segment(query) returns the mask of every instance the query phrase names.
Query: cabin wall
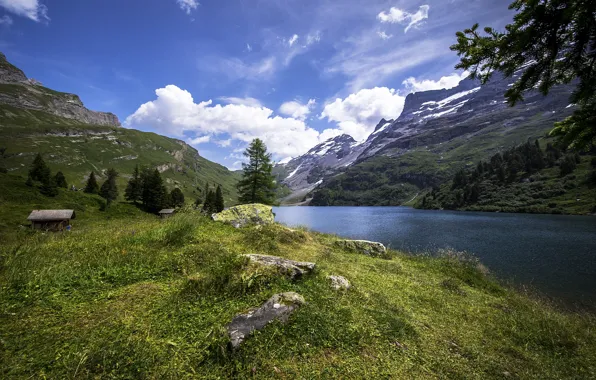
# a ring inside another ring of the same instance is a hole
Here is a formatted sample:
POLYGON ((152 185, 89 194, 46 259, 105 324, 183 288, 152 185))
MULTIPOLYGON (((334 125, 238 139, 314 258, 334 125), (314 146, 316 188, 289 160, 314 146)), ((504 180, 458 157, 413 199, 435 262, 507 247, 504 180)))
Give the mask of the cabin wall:
POLYGON ((68 220, 61 220, 59 221, 32 221, 32 227, 33 229, 42 230, 57 231, 61 231, 65 229, 70 223, 70 221, 68 220))

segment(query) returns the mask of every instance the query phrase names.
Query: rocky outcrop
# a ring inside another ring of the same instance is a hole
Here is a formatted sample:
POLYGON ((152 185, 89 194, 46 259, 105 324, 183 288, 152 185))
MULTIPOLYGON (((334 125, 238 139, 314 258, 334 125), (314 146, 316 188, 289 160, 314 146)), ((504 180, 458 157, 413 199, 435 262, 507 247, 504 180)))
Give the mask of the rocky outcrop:
POLYGON ((257 309, 244 314, 237 315, 227 327, 231 345, 234 348, 238 348, 243 341, 256 330, 261 330, 272 321, 277 320, 285 323, 293 312, 301 306, 305 304, 304 298, 296 292, 287 292, 285 293, 277 294, 273 296, 257 309))
POLYGON ((382 243, 363 240, 339 240, 335 242, 335 245, 343 249, 350 251, 359 253, 373 257, 381 257, 385 256, 387 251, 385 246, 382 243))
POLYGON ((240 205, 231 207, 219 213, 212 214, 212 220, 230 224, 237 228, 253 225, 262 225, 274 223, 274 215, 271 206, 260 204, 248 204, 244 205, 240 205))
POLYGON ((280 273, 287 276, 293 280, 296 280, 307 274, 311 273, 315 268, 315 263, 305 262, 300 262, 279 257, 266 255, 252 254, 243 255, 249 258, 251 262, 261 265, 276 267, 280 273))
POLYGON ((39 82, 33 80, 29 80, 22 71, 7 61, 4 55, 0 52, 0 81, 3 85, 0 88, 0 105, 5 104, 13 107, 33 110, 45 112, 62 118, 71 119, 85 124, 109 126, 121 126, 116 114, 92 111, 84 107, 83 103, 77 95, 73 94, 58 92, 41 86, 39 82))
POLYGON ((327 278, 331 283, 332 288, 336 290, 348 290, 351 286, 349 282, 345 277, 336 275, 329 275, 327 278))

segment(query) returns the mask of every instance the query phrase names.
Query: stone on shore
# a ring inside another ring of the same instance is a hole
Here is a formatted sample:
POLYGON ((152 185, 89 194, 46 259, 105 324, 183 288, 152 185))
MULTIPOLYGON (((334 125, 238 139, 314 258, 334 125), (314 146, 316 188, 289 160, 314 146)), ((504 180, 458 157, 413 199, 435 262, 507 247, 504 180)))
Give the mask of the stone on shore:
POLYGON ((247 204, 230 207, 219 213, 212 214, 212 220, 230 224, 237 228, 253 225, 264 225, 274 223, 274 214, 271 206, 260 204, 247 204))
POLYGON ((385 246, 382 243, 363 240, 339 240, 335 242, 335 245, 347 250, 367 255, 373 257, 381 257, 385 256, 387 251, 385 246))
POLYGON ((227 327, 228 334, 233 348, 237 348, 246 338, 256 330, 261 330, 269 323, 274 320, 278 320, 285 323, 289 317, 296 309, 305 304, 304 298, 296 292, 287 292, 274 295, 261 306, 257 309, 244 314, 237 315, 227 327))
POLYGON ((293 280, 299 279, 304 275, 311 273, 315 267, 315 263, 305 262, 300 262, 279 257, 266 255, 252 254, 243 255, 249 258, 251 262, 261 265, 276 267, 280 273, 287 276, 293 280))

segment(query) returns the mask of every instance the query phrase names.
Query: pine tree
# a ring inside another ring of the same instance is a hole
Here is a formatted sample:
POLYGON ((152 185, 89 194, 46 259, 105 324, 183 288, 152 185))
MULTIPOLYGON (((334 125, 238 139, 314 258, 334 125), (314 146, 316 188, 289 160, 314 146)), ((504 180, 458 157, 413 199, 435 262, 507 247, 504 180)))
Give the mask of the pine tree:
POLYGON ((98 194, 99 190, 99 187, 94 173, 93 170, 90 174, 84 190, 85 193, 94 194, 98 194))
POLYGON ((215 212, 219 212, 223 211, 225 207, 225 203, 222 190, 221 185, 218 185, 218 186, 215 193, 215 212))
POLYGON ((271 173, 272 169, 271 159, 271 155, 267 153, 267 149, 264 143, 259 139, 254 139, 244 153, 249 160, 249 164, 243 164, 243 178, 237 185, 240 195, 239 199, 240 203, 254 203, 273 204, 275 197, 275 191, 276 185, 273 177, 271 173))
POLYGON ((161 210, 167 201, 167 192, 160 174, 158 170, 156 169, 152 171, 149 170, 143 171, 143 191, 142 198, 143 204, 147 211, 155 213, 161 210))
POLYGON ((50 169, 45 162, 39 152, 34 159, 30 168, 29 172, 29 176, 32 180, 37 181, 44 183, 48 182, 51 175, 50 169))
POLYGON ((208 214, 211 214, 216 212, 215 201, 215 192, 211 190, 210 189, 205 199, 203 206, 203 211, 208 214))
POLYGON ((568 84, 577 78, 579 83, 569 102, 577 104, 578 108, 573 115, 561 122, 556 124, 550 135, 559 136, 565 147, 573 146, 579 148, 593 145, 596 140, 596 66, 594 62, 594 48, 596 44, 596 2, 583 0, 544 0, 538 1, 516 0, 508 7, 518 12, 514 17, 514 22, 506 26, 504 34, 489 27, 484 28, 485 36, 478 32, 478 24, 456 34, 458 43, 450 47, 462 58, 455 67, 471 71, 471 78, 480 78, 483 83, 489 80, 494 71, 500 71, 507 77, 511 77, 520 70, 522 71, 514 85, 504 94, 511 106, 524 99, 523 94, 536 88, 545 96, 552 87, 558 84, 568 84))
POLYGON ((132 175, 125 190, 125 198, 127 201, 131 201, 137 204, 142 198, 143 191, 143 187, 141 175, 139 170, 139 166, 137 165, 134 170, 132 175))
POLYGON ((119 193, 118 192, 116 181, 118 174, 115 169, 111 168, 107 170, 107 180, 103 183, 99 192, 99 195, 105 199, 106 199, 106 207, 109 207, 113 201, 117 199, 119 193))
POLYGON ((170 201, 172 206, 175 207, 180 207, 184 206, 185 200, 184 194, 182 192, 179 188, 175 188, 171 191, 170 196, 170 201))
POLYGON ((55 176, 54 178, 56 183, 56 186, 62 188, 66 188, 68 187, 66 179, 64 175, 61 171, 58 171, 55 176))

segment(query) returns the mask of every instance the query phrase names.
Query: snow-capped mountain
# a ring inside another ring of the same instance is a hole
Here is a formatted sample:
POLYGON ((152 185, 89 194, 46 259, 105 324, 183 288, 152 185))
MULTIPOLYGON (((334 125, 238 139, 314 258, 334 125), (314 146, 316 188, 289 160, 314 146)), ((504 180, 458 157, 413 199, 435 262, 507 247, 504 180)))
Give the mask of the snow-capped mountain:
POLYGON ((517 78, 519 72, 509 79, 496 74, 489 83, 482 85, 476 80, 467 79, 462 81, 455 88, 414 93, 407 95, 403 111, 396 120, 381 120, 366 141, 357 144, 349 135, 342 135, 318 145, 302 156, 294 158, 287 164, 280 178, 292 191, 310 191, 319 186, 319 180, 325 187, 325 180, 348 170, 353 166, 376 157, 385 156, 395 159, 411 151, 422 149, 437 155, 437 160, 442 160, 444 154, 439 147, 453 141, 458 141, 458 146, 479 140, 496 142, 500 145, 510 144, 508 135, 536 136, 552 126, 554 121, 558 121, 572 113, 574 107, 568 104, 573 86, 560 86, 552 89, 550 95, 546 97, 536 91, 527 95, 524 101, 512 108, 505 102, 504 94, 517 78))

